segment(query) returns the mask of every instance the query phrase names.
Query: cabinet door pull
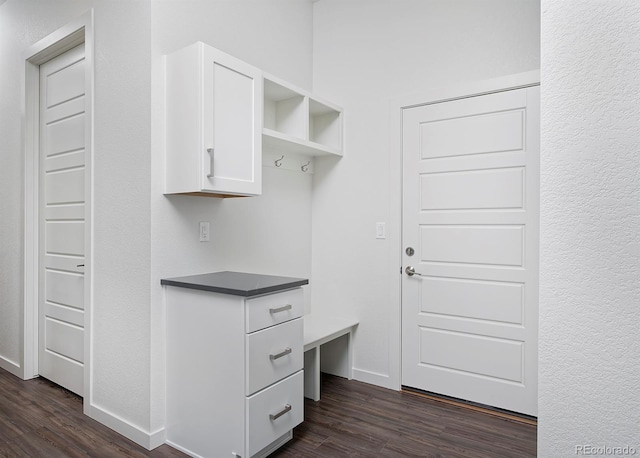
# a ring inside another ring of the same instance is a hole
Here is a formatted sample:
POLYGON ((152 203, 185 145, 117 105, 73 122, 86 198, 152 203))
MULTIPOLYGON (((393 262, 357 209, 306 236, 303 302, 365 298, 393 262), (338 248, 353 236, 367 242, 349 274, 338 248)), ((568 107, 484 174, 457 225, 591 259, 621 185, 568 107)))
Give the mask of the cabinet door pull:
POLYGON ((289 304, 284 305, 284 306, 276 308, 270 308, 269 311, 272 314, 284 311, 291 310, 293 305, 289 304))
POLYGON ((270 354, 269 356, 271 360, 275 360, 292 353, 292 349, 288 347, 286 349, 281 352, 277 354, 270 354))
POLYGON ((214 176, 214 148, 207 148, 207 153, 209 153, 210 157, 210 171, 207 175, 208 178, 213 178, 214 176))
POLYGON ((284 408, 279 412, 274 414, 270 414, 269 417, 271 421, 275 420, 286 413, 290 411, 291 411, 292 408, 290 404, 285 404, 284 408))

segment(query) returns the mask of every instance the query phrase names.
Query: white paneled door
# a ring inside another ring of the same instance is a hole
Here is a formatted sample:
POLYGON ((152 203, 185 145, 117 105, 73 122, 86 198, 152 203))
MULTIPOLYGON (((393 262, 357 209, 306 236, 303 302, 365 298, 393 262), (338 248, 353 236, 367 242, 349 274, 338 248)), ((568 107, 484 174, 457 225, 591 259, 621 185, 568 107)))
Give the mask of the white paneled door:
POLYGON ((78 394, 83 395, 84 326, 85 174, 85 73, 84 45, 80 45, 40 66, 40 215, 39 222, 40 244, 39 289, 39 330, 38 371, 40 375, 78 394))
POLYGON ((539 86, 408 108, 403 111, 403 251, 402 294, 402 385, 530 415, 537 416, 537 339, 539 187, 539 86))

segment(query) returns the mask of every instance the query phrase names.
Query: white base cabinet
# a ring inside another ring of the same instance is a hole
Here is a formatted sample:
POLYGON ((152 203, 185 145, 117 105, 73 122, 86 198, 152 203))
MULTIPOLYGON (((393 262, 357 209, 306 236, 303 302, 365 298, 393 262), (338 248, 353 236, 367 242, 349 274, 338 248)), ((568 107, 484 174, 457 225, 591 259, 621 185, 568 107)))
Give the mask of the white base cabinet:
POLYGON ((303 293, 301 287, 254 297, 246 297, 165 285, 166 308, 167 390, 167 443, 193 456, 208 457, 241 457, 266 456, 292 437, 292 429, 303 421, 303 293))

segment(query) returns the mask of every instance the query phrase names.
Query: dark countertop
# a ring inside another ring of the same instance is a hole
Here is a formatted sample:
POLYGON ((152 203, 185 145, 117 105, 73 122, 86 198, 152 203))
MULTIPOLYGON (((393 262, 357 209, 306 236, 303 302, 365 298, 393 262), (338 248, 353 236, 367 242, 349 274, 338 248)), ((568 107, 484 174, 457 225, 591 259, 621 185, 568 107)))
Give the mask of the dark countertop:
POLYGON ((285 277, 227 271, 197 275, 162 279, 160 280, 162 285, 188 288, 225 294, 248 297, 281 291, 305 285, 309 283, 308 279, 285 277))

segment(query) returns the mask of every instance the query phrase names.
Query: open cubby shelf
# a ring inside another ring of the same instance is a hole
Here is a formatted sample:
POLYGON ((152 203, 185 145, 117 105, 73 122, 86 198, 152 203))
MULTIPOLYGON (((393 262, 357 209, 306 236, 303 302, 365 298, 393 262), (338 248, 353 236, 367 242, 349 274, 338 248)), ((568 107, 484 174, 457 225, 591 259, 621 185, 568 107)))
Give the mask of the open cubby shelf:
POLYGON ((272 151, 280 153, 294 153, 314 156, 325 155, 331 155, 342 156, 342 109, 326 101, 322 101, 308 93, 274 77, 264 76, 264 87, 263 148, 272 151))

